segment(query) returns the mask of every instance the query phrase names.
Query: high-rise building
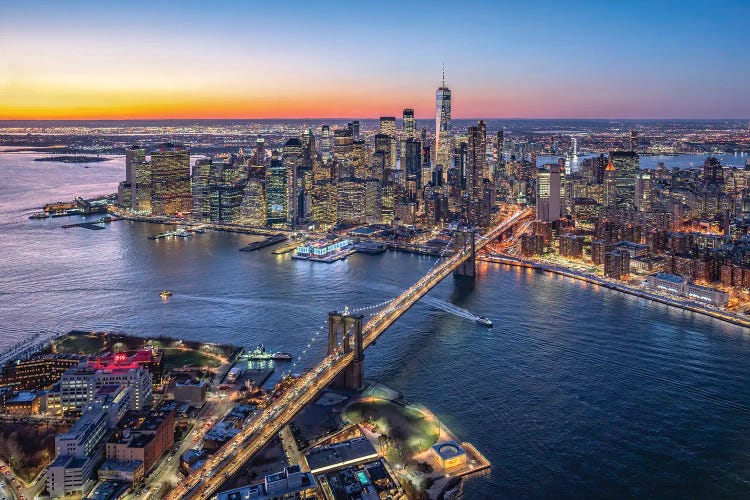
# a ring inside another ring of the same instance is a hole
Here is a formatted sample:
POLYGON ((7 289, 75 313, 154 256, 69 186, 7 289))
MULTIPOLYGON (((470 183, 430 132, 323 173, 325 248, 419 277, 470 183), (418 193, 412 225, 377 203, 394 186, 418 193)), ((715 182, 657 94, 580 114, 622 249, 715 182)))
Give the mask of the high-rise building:
POLYGON ((212 168, 212 159, 197 159, 193 167, 192 182, 191 188, 193 200, 192 213, 192 220, 198 222, 206 222, 210 220, 210 192, 209 187, 212 168))
POLYGON ((395 137, 396 121, 395 117, 380 117, 379 133, 393 137, 395 137))
POLYGON ((504 131, 497 131, 496 138, 496 154, 495 158, 496 164, 500 165, 504 160, 504 131))
POLYGON ((125 149, 126 173, 126 177, 125 182, 131 186, 131 193, 130 206, 131 210, 135 210, 138 205, 138 167, 146 163, 146 151, 142 147, 133 145, 125 149))
POLYGON ((403 111, 403 139, 406 140, 416 137, 416 122, 414 114, 414 110, 410 108, 405 108, 403 111))
POLYGON ((451 120, 451 90, 445 86, 444 69, 443 67, 443 77, 441 85, 436 92, 436 110, 435 155, 435 165, 439 164, 444 166, 446 170, 450 167, 450 162, 452 151, 451 120))
POLYGON ((373 224, 379 222, 381 214, 381 183, 376 179, 365 179, 365 219, 368 224, 373 224))
POLYGON ((303 154, 302 165, 313 167, 312 166, 316 157, 316 144, 315 137, 311 129, 307 128, 301 135, 300 140, 302 144, 302 150, 303 154))
POLYGON ((468 128, 468 135, 466 165, 466 190, 471 194, 478 188, 482 186, 482 180, 488 177, 487 172, 486 133, 486 126, 485 122, 480 120, 477 126, 468 128))
POLYGON ((603 194, 603 203, 605 207, 612 208, 616 206, 617 202, 616 179, 616 169, 613 163, 610 159, 605 168, 603 174, 603 183, 604 187, 603 194))
POLYGON ((245 187, 240 208, 239 223, 259 227, 265 226, 267 222, 267 218, 265 190, 265 177, 249 177, 245 187))
POLYGON ((422 146, 420 142, 412 138, 408 138, 404 143, 405 147, 405 154, 403 160, 403 164, 407 179, 412 178, 416 178, 421 175, 422 161, 422 146))
POLYGON ((629 151, 632 152, 638 152, 638 132, 636 129, 632 129, 631 131, 630 129, 629 140, 629 151))
POLYGON ((375 153, 380 152, 384 155, 385 159, 385 168, 393 168, 392 154, 391 147, 393 139, 390 135, 384 134, 379 133, 374 136, 374 149, 375 153))
POLYGON ((326 228, 334 225, 337 220, 337 192, 336 185, 332 179, 318 180, 314 184, 311 205, 313 223, 318 227, 326 228))
POLYGON ((321 159, 324 164, 328 164, 332 159, 332 146, 331 141, 330 130, 328 125, 323 125, 321 131, 320 151, 321 155, 321 159))
POLYGON ((635 189, 635 207, 641 211, 650 211, 652 207, 652 187, 651 172, 643 170, 639 172, 638 177, 636 180, 635 189))
POLYGON ((362 179, 367 178, 370 170, 371 162, 369 155, 369 151, 364 140, 355 140, 352 145, 351 166, 354 177, 362 179))
POLYGON ((212 223, 231 224, 238 223, 240 218, 240 208, 246 180, 246 169, 238 167, 238 159, 233 155, 225 159, 217 159, 212 161, 209 179, 209 218, 212 223))
POLYGON ((617 205, 621 208, 626 208, 633 209, 635 201, 635 183, 639 170, 639 155, 631 151, 614 151, 610 153, 610 160, 614 165, 616 172, 617 205))
POLYGON ((344 129, 338 129, 334 130, 333 156, 335 163, 335 179, 354 176, 351 167, 351 159, 353 147, 353 140, 352 129, 348 127, 344 129))
POLYGON ((266 156, 265 139, 259 136, 256 140, 256 146, 254 154, 254 164, 257 166, 264 166, 266 163, 266 156))
POLYGON ((287 205, 288 209, 287 218, 287 223, 293 226, 298 224, 300 216, 300 207, 299 200, 302 189, 302 184, 300 174, 300 168, 303 163, 303 147, 301 141, 296 138, 290 138, 285 144, 282 151, 282 160, 286 173, 287 205))
POLYGON ((561 170, 559 164, 547 164, 537 170, 536 218, 537 220, 549 222, 558 220, 562 215, 562 205, 561 201, 562 195, 562 187, 561 170))
POLYGON ((288 201, 287 192, 287 174, 278 151, 274 150, 272 153, 271 161, 266 173, 266 202, 267 224, 276 226, 285 225, 287 221, 287 205, 288 201))
POLYGON ((395 168, 397 163, 397 151, 396 128, 396 121, 395 117, 380 117, 380 124, 379 135, 388 136, 389 166, 391 168, 395 168))
POLYGON ((337 221, 347 224, 359 224, 365 222, 366 210, 366 180, 350 178, 348 179, 340 179, 337 185, 337 221))
POLYGON ((362 139, 360 135, 360 123, 358 120, 354 120, 351 124, 351 127, 353 140, 360 140, 362 139))
POLYGON ((157 151, 153 151, 151 155, 151 211, 154 216, 170 216, 191 213, 192 201, 190 178, 190 151, 181 145, 161 144, 157 151))

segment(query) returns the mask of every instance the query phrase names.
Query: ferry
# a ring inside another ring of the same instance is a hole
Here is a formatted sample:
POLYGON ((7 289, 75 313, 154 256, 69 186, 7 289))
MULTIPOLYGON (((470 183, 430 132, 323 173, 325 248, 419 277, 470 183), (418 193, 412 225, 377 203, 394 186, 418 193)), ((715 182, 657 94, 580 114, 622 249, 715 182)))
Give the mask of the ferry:
POLYGON ((490 328, 494 325, 493 324, 491 320, 483 316, 476 316, 475 321, 477 323, 490 328))
POLYGON ((287 352, 281 352, 271 353, 266 351, 264 346, 265 345, 261 344, 248 354, 248 360, 253 361, 273 360, 286 361, 291 361, 293 358, 292 354, 287 352))
POLYGON ((172 296, 173 294, 173 292, 168 290, 164 290, 160 292, 160 296, 163 298, 167 298, 172 296))

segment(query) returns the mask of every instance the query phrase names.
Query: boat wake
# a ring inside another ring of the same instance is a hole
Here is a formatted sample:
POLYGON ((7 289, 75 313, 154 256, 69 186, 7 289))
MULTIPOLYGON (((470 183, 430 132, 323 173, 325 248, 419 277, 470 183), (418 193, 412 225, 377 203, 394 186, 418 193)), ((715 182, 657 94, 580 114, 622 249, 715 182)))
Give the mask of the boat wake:
POLYGON ((457 306, 448 302, 428 297, 424 297, 420 300, 435 309, 443 311, 458 317, 463 318, 478 323, 482 323, 483 317, 475 314, 468 310, 457 306))
MULTIPOLYGON (((482 316, 475 314, 468 310, 447 302, 447 301, 425 296, 420 299, 419 303, 427 305, 433 309, 442 311, 467 320, 487 326, 491 326, 491 322, 482 316)), ((398 295, 400 292, 398 288, 380 283, 369 284, 374 288, 389 292, 398 295)), ((374 306, 368 306, 364 308, 359 309, 364 310, 374 306)), ((359 310, 355 308, 354 311, 359 310)))

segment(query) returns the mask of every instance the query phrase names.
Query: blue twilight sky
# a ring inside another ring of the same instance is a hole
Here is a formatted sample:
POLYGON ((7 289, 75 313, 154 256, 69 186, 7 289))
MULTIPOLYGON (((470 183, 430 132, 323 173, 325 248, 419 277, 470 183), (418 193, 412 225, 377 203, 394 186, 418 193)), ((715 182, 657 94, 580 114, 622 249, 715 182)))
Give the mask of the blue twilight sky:
POLYGON ((402 107, 414 107, 419 117, 434 116, 434 91, 440 80, 440 66, 445 60, 447 85, 454 91, 454 117, 750 118, 750 1, 493 2, 324 2, 130 1, 126 2, 0 1, 0 118, 297 117, 370 117, 399 114, 402 107))

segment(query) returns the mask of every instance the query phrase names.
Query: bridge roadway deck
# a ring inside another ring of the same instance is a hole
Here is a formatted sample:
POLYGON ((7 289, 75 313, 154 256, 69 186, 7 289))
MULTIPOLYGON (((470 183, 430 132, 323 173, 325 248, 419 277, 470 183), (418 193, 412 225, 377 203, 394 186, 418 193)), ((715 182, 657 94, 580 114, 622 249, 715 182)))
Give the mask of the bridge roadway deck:
MULTIPOLYGON (((295 384, 269 406, 234 438, 228 442, 201 468, 172 490, 166 499, 210 498, 231 475, 235 473, 293 418, 298 413, 311 402, 353 361, 354 351, 345 353, 340 349, 323 359, 318 365, 298 379, 295 384)), ((417 301, 471 256, 465 247, 434 268, 375 315, 363 327, 363 348, 370 345, 417 301)), ((532 213, 531 208, 518 212, 491 229, 475 243, 476 252, 509 228, 532 213)))

